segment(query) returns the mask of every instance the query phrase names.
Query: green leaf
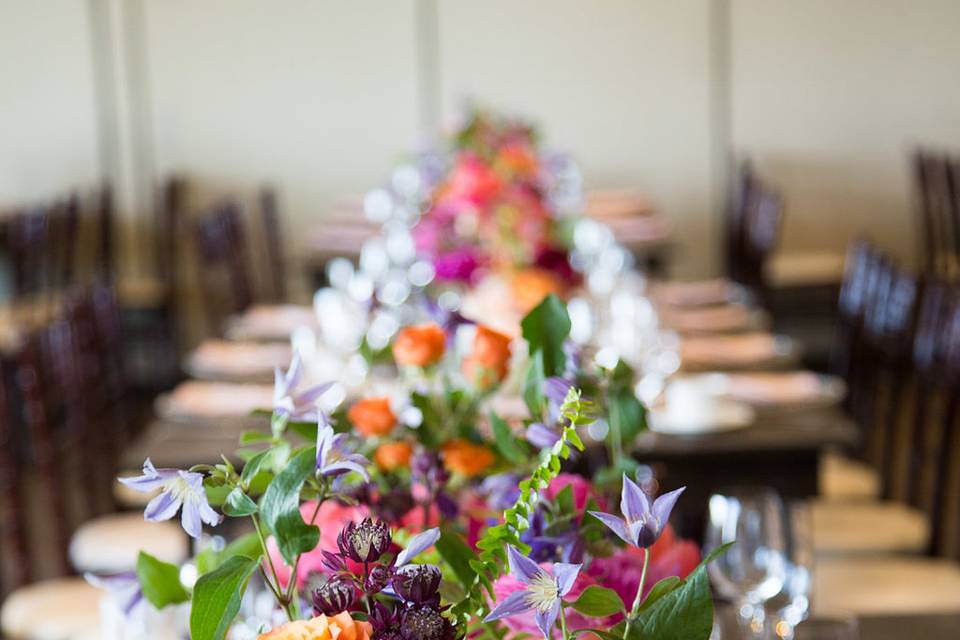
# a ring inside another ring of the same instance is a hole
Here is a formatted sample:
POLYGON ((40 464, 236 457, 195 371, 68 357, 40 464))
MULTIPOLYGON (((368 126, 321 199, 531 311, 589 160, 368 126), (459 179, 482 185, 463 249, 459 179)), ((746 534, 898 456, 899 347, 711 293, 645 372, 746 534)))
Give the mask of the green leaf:
POLYGON ((665 584, 663 580, 655 586, 641 607, 641 613, 632 626, 628 640, 707 640, 711 634, 713 623, 713 603, 706 568, 709 563, 729 548, 730 544, 719 547, 706 557, 688 577, 678 583, 671 581, 665 584))
POLYGON ((529 460, 529 453, 523 444, 516 438, 507 422, 491 411, 490 416, 490 420, 495 439, 495 443, 498 450, 504 458, 511 462, 518 464, 526 464, 529 460))
POLYGON ((473 550, 463 539, 459 534, 447 527, 441 527, 441 535, 436 544, 436 549, 445 562, 451 567, 461 584, 468 589, 472 587, 476 578, 476 573, 469 563, 476 560, 477 556, 473 550))
POLYGON ((240 437, 240 444, 243 446, 250 444, 267 441, 270 441, 272 438, 271 434, 266 433, 259 431, 248 430, 243 432, 240 437))
POLYGON ((217 569, 200 577, 195 585, 190 617, 190 631, 192 640, 223 640, 240 607, 242 596, 247 584, 259 561, 241 556, 235 556, 228 559, 217 569))
POLYGON ((297 454, 283 471, 275 477, 264 494, 261 504, 261 516, 263 521, 276 538, 282 556, 292 566, 298 554, 313 550, 319 542, 319 527, 305 524, 299 510, 300 502, 300 493, 306 478, 314 473, 316 468, 316 447, 310 447, 297 454))
POLYGON ((558 492, 555 499, 558 509, 561 514, 574 514, 575 510, 575 499, 573 493, 573 486, 569 484, 558 492))
POLYGON ((619 435, 622 443, 627 444, 632 443, 639 433, 646 428, 645 409, 631 388, 628 387, 610 391, 607 398, 610 427, 610 438, 619 435))
POLYGON ((230 492, 225 501, 222 508, 223 513, 231 517, 241 517, 250 515, 256 513, 258 509, 257 504, 238 487, 236 487, 230 492))
POLYGON ((570 332, 571 324, 565 305, 556 295, 550 294, 525 316, 521 322, 522 334, 529 346, 530 356, 539 350, 543 357, 543 370, 546 377, 562 375, 565 368, 566 358, 563 348, 564 342, 570 332))
POLYGON ((526 404, 529 410, 531 415, 536 417, 541 415, 545 402, 542 390, 543 382, 545 378, 542 352, 539 350, 531 354, 523 384, 522 393, 526 404))
POLYGON ((200 576, 216 569, 229 558, 236 556, 240 556, 256 560, 262 556, 263 551, 257 533, 250 533, 238 538, 219 551, 209 546, 196 555, 197 570, 200 576))
POLYGON ((611 589, 595 585, 589 585, 575 601, 568 605, 586 616, 599 618, 626 612, 626 607, 617 593, 611 589))
POLYGON ((139 554, 136 569, 136 574, 144 596, 155 608, 161 609, 170 604, 176 604, 187 601, 190 597, 180 580, 180 571, 177 566, 160 560, 142 551, 139 554))
POLYGON ((639 609, 640 613, 642 613, 657 601, 668 593, 683 585, 683 579, 677 576, 669 576, 659 581, 654 585, 641 605, 639 609))

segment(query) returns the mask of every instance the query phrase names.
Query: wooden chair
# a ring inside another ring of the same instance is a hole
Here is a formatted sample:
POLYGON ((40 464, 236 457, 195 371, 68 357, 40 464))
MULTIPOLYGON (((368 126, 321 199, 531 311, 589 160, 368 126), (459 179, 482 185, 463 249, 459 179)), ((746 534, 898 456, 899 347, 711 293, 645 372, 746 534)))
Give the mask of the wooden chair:
POLYGON ((725 214, 725 260, 727 277, 738 282, 742 281, 746 267, 745 253, 746 249, 745 237, 748 226, 748 208, 752 192, 757 181, 752 165, 749 160, 745 160, 740 163, 732 181, 727 207, 725 214))
POLYGON ((22 447, 16 436, 17 430, 9 399, 10 367, 8 362, 0 362, 0 567, 7 567, 6 576, 0 570, 0 600, 13 589, 20 587, 30 580, 31 570, 24 498, 21 491, 23 482, 20 454, 22 447))
POLYGON ((949 281, 956 280, 960 271, 960 221, 951 202, 951 192, 954 188, 950 161, 943 153, 921 149, 913 155, 913 171, 919 211, 920 226, 921 252, 925 260, 925 273, 949 281))
POLYGON ((46 208, 37 207, 18 212, 11 218, 8 230, 8 247, 13 275, 14 296, 21 297, 43 291, 49 281, 49 229, 50 214, 46 208))
POLYGON ((264 251, 267 265, 264 271, 267 280, 263 299, 272 302, 284 302, 287 297, 287 290, 286 253, 284 249, 282 229, 278 209, 276 192, 271 187, 264 187, 259 194, 259 210, 261 218, 261 229, 264 239, 264 251))
POLYGON ((235 202, 227 201, 216 206, 201 216, 195 224, 195 236, 199 257, 200 280, 209 327, 214 333, 219 333, 226 318, 244 310, 253 303, 253 294, 248 268, 249 264, 245 234, 239 206, 235 202))

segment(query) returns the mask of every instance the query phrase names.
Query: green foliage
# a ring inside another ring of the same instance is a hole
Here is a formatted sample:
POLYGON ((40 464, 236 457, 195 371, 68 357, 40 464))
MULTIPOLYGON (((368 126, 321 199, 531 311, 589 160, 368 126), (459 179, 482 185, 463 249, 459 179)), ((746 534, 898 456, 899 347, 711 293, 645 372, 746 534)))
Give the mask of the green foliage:
POLYGON ((223 640, 239 610, 243 593, 252 574, 260 561, 242 556, 235 556, 230 558, 217 569, 200 577, 195 586, 190 617, 190 630, 192 640, 223 640))
POLYGON ((631 626, 627 640, 707 640, 711 634, 713 622, 713 605, 709 580, 706 570, 707 565, 729 548, 731 543, 716 549, 684 580, 674 577, 657 582, 642 604, 637 618, 631 626))
POLYGON ((493 432, 497 449, 502 456, 507 460, 512 463, 520 465, 525 465, 529 459, 529 449, 524 442, 520 441, 513 433, 510 427, 502 418, 491 412, 489 417, 493 432))
POLYGON ((260 509, 262 520, 268 529, 274 534, 280 551, 285 560, 292 566, 299 554, 314 549, 319 541, 319 527, 305 524, 300 512, 300 494, 306 479, 314 473, 316 468, 316 447, 309 447, 295 455, 283 471, 277 475, 268 487, 262 499, 260 509))
POLYGON ((207 547, 198 554, 196 560, 198 573, 202 575, 214 570, 224 563, 228 559, 235 556, 246 557, 252 559, 259 559, 263 553, 258 536, 254 533, 250 533, 238 538, 219 551, 211 547, 207 547))
POLYGON ((562 375, 565 369, 566 357, 562 346, 569 333, 571 324, 565 305, 556 295, 551 294, 525 316, 521 322, 522 334, 529 346, 530 356, 539 351, 542 355, 543 372, 546 377, 562 375))
MULTIPOLYGON (((506 545, 512 545, 523 551, 529 551, 528 547, 520 541, 519 534, 529 526, 529 517, 539 501, 541 491, 561 472, 561 459, 569 459, 571 446, 582 451, 584 446, 577 433, 577 428, 589 424, 593 420, 588 414, 589 402, 582 399, 579 390, 571 388, 561 409, 565 425, 562 436, 552 448, 543 452, 541 462, 532 472, 530 477, 519 484, 520 495, 515 504, 504 512, 504 520, 501 524, 488 528, 478 542, 479 556, 468 562, 475 576, 463 584, 468 595, 451 609, 453 617, 464 624, 469 623, 472 618, 479 620, 489 611, 489 599, 493 598, 493 581, 500 577, 506 562, 506 545)), ((491 634, 493 627, 486 627, 491 634)))
POLYGON ((155 608, 160 609, 168 605, 180 603, 189 600, 190 596, 179 579, 180 571, 177 566, 160 560, 142 551, 139 554, 136 569, 137 578, 144 596, 155 608))
POLYGON ((589 617, 601 618, 618 613, 626 613, 626 607, 617 593, 611 589, 595 585, 589 585, 575 601, 568 604, 572 608, 589 617))
POLYGON ((239 517, 251 515, 257 512, 258 508, 256 503, 248 496, 243 491, 240 487, 235 487, 228 495, 223 505, 222 509, 224 514, 231 517, 239 517))

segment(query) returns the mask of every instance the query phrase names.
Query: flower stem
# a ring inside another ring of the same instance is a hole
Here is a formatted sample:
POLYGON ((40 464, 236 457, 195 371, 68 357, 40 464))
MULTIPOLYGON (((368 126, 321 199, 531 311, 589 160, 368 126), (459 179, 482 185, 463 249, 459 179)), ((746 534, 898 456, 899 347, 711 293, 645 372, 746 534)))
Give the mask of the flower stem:
POLYGON ((637 591, 624 631, 624 640, 627 640, 632 626, 638 615, 640 606, 642 601, 642 596, 646 580, 650 558, 650 548, 644 548, 644 558, 641 576, 637 591))
POLYGON ((295 621, 294 613, 291 609, 289 599, 280 593, 280 583, 276 569, 267 548, 265 538, 256 515, 251 515, 252 520, 265 558, 266 559, 275 583, 271 584, 269 579, 264 575, 266 581, 278 603, 284 610, 289 621, 295 621))
POLYGON ((561 601, 560 612, 560 621, 562 637, 563 640, 568 640, 568 634, 563 604, 561 601))

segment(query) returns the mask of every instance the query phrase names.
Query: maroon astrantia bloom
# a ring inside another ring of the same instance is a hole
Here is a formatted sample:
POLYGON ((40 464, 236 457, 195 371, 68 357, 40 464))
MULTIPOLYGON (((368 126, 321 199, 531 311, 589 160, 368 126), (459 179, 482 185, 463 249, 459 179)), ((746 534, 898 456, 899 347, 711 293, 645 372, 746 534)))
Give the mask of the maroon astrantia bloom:
POLYGON ((341 532, 338 538, 338 545, 342 555, 356 562, 375 562, 389 548, 392 538, 390 527, 383 521, 374 521, 368 518, 358 523, 349 523, 341 532))
POLYGON ((333 616, 350 609, 356 600, 357 592, 353 583, 335 576, 316 589, 312 595, 314 608, 317 614, 323 614, 333 616))

